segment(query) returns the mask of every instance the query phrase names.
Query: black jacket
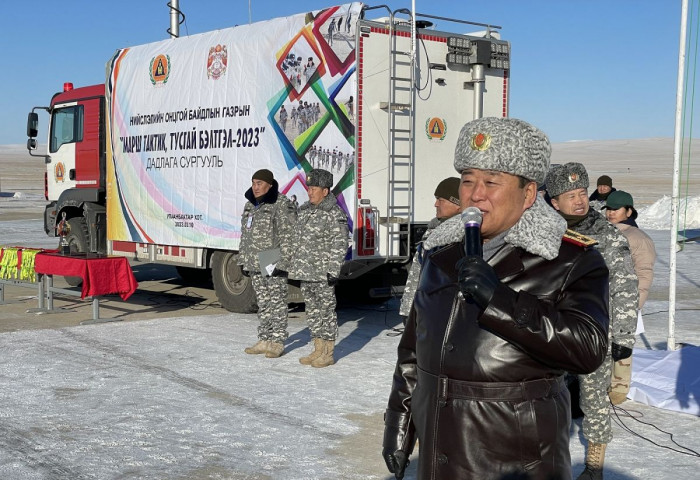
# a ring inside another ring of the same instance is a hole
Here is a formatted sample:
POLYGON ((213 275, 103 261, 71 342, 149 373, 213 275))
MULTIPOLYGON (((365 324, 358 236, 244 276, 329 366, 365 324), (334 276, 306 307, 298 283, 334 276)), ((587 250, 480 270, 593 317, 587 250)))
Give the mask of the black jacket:
POLYGON ((570 479, 569 430, 570 415, 569 394, 563 384, 564 372, 591 373, 603 362, 607 349, 608 309, 608 269, 597 251, 562 241, 557 259, 548 260, 506 243, 489 261, 502 282, 485 311, 464 299, 459 291, 455 264, 463 255, 462 244, 453 243, 430 252, 424 264, 412 309, 398 348, 398 359, 387 412, 387 426, 394 419, 410 431, 414 427, 419 439, 419 479, 499 479, 507 472, 526 471, 532 479, 570 479))

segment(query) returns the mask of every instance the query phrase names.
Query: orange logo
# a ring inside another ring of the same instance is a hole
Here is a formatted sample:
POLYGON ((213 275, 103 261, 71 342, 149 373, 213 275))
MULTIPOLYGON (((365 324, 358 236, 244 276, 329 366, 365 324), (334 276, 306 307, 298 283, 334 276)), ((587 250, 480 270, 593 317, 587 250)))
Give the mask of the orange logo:
POLYGON ((487 134, 483 133, 476 133, 472 138, 470 142, 470 147, 474 150, 483 151, 489 148, 491 141, 491 136, 487 134))
POLYGON ((166 83, 170 74, 170 56, 161 54, 153 57, 150 63, 150 69, 149 73, 151 82, 155 85, 164 84, 166 83))
POLYGON ((54 170, 55 181, 58 182, 64 182, 65 172, 65 167, 63 163, 64 162, 58 162, 55 167, 54 170))
POLYGON ((446 120, 436 117, 432 117, 426 121, 426 133, 429 139, 436 140, 443 140, 446 135, 446 120))

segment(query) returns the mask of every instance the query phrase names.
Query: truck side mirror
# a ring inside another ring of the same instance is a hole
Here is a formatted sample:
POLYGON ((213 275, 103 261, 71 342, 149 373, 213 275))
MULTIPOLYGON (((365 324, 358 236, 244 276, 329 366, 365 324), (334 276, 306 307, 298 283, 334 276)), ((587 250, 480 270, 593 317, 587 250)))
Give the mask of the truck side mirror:
POLYGON ((39 120, 37 112, 31 112, 28 114, 27 125, 27 136, 31 138, 35 138, 38 134, 38 126, 39 120))
POLYGON ((27 149, 31 151, 31 150, 35 150, 37 147, 37 142, 35 138, 29 138, 27 141, 27 149))

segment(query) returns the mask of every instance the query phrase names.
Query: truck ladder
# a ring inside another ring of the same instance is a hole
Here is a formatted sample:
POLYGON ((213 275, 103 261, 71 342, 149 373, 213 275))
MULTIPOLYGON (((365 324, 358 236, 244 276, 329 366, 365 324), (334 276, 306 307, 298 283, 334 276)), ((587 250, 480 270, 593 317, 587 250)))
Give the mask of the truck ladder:
POLYGON ((386 223, 387 233, 386 257, 401 260, 409 260, 411 251, 410 247, 411 235, 410 223, 413 206, 415 104, 415 51, 416 29, 411 11, 407 9, 398 9, 393 12, 390 18, 389 87, 389 102, 385 105, 388 115, 388 190, 386 223), (405 38, 398 35, 397 29, 401 25, 410 25, 410 45, 399 48, 399 45, 406 45, 405 38), (398 19, 395 14, 404 14, 407 18, 398 19))

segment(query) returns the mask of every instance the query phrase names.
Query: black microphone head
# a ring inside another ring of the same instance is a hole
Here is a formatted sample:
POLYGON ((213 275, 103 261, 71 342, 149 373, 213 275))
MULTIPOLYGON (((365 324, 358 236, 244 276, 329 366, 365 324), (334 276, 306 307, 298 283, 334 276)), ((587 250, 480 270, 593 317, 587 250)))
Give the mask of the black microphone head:
POLYGON ((481 225, 482 221, 482 212, 476 207, 471 206, 465 209, 461 214, 461 220, 464 225, 481 225))

